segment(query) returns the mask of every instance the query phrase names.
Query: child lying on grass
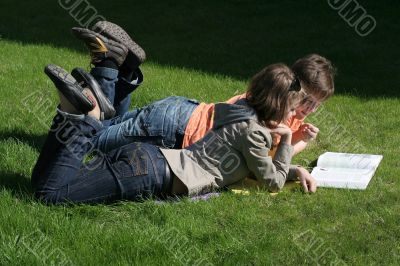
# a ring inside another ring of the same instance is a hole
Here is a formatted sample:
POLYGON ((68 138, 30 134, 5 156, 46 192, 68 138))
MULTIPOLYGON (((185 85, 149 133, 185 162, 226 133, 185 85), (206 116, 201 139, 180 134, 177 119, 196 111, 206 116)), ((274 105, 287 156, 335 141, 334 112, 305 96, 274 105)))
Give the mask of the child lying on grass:
MULTIPOLYGON (((168 148, 185 148, 202 138, 213 126, 215 104, 199 103, 195 100, 175 96, 166 98, 141 108, 128 112, 131 92, 137 88, 143 79, 139 66, 145 59, 145 53, 141 47, 133 41, 125 31, 117 25, 104 21, 96 23, 93 31, 81 28, 73 28, 72 31, 74 35, 85 42, 89 49, 92 57, 91 62, 95 67, 90 71, 100 84, 102 89, 115 108, 117 117, 104 123, 111 126, 97 135, 94 141, 96 147, 102 151, 106 151, 138 140, 168 148)), ((315 54, 311 54, 298 60, 293 64, 292 69, 307 95, 296 109, 296 113, 285 122, 291 129, 293 133, 292 144, 294 148, 294 154, 299 153, 307 146, 308 142, 316 138, 319 130, 316 126, 303 122, 308 115, 316 111, 319 105, 330 97, 334 91, 334 69, 330 61, 323 57, 315 54)), ((289 179, 299 178, 305 190, 308 191, 307 180, 313 179, 307 170, 299 166, 292 166, 290 170, 289 179)), ((246 98, 246 93, 230 98, 226 103, 232 104, 241 99, 246 98)), ((279 144, 279 136, 274 144, 279 144)), ((273 156, 274 150, 269 154, 273 156)))
MULTIPOLYGON (((219 103, 214 106, 213 126, 204 137, 185 149, 165 149, 147 143, 135 142, 117 148, 105 153, 99 153, 86 163, 84 158, 93 151, 95 136, 105 128, 99 119, 111 117, 114 111, 95 79, 88 73, 78 68, 73 70, 71 74, 56 65, 48 65, 44 70, 57 87, 60 97, 60 104, 48 135, 32 174, 32 182, 36 197, 47 203, 59 204, 68 202, 81 203, 97 203, 121 200, 139 200, 151 197, 163 197, 173 195, 200 195, 233 184, 251 175, 264 184, 270 191, 279 191, 286 181, 293 152, 292 139, 292 132, 289 127, 281 123, 293 115, 298 102, 304 95, 298 79, 290 68, 283 64, 275 64, 266 67, 252 78, 245 99, 241 99, 233 104, 219 103), (271 134, 278 134, 281 138, 274 157, 267 156, 273 144, 271 134)), ((315 184, 308 179, 310 190, 315 190, 315 184)))

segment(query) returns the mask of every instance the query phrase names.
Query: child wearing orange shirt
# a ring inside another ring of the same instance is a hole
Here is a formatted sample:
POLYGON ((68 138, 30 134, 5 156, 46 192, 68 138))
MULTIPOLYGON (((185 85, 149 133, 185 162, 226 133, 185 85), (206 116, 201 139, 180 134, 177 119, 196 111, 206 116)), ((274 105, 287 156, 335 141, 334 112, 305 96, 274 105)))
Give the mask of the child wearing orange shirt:
MULTIPOLYGON (((300 85, 307 94, 296 109, 296 114, 289 118, 285 124, 291 128, 293 134, 292 143, 294 148, 293 155, 294 155, 304 150, 309 142, 317 137, 319 129, 310 123, 304 123, 305 118, 316 111, 322 102, 326 101, 334 92, 334 78, 335 71, 330 61, 319 55, 315 54, 311 54, 296 61, 291 68, 300 80, 300 85)), ((187 124, 183 140, 182 147, 186 147, 194 143, 203 137, 212 127, 214 104, 209 104, 201 103, 193 112, 187 124)), ((313 179, 309 172, 304 168, 300 166, 291 166, 288 179, 292 179, 305 176, 310 179, 313 179)), ((232 104, 241 99, 246 98, 246 93, 235 96, 226 102, 232 104)), ((278 135, 275 138, 275 147, 279 144, 280 139, 278 135)), ((271 150, 269 155, 274 156, 274 150, 271 150)), ((303 185, 306 190, 307 186, 303 185)))
MULTIPOLYGON (((86 29, 74 28, 75 35, 86 43, 90 50, 94 67, 91 72, 100 85, 106 96, 114 94, 123 95, 117 99, 109 99, 114 106, 119 116, 109 121, 102 122, 109 126, 95 137, 93 141, 96 148, 102 151, 107 151, 135 141, 148 142, 159 146, 176 149, 186 147, 201 139, 207 132, 213 128, 215 104, 206 104, 182 97, 169 97, 146 106, 126 113, 130 100, 130 93, 139 85, 143 78, 139 66, 144 60, 144 52, 129 36, 124 30, 117 25, 107 22, 101 22, 104 24, 108 23, 106 29, 97 33, 86 29), (130 75, 123 75, 127 65, 131 70, 130 75), (122 42, 118 36, 123 36, 129 42, 122 42), (120 106, 122 101, 124 108, 116 108, 120 106), (105 48, 100 50, 94 47, 101 47, 105 48), (136 60, 129 60, 136 57, 136 60), (129 44, 127 48, 123 46, 129 44), (118 82, 118 80, 127 82, 118 82)), ((318 133, 318 128, 311 124, 302 122, 306 116, 314 112, 320 104, 332 95, 334 90, 334 70, 330 61, 323 57, 315 54, 311 54, 296 61, 291 68, 300 86, 307 95, 296 109, 296 115, 292 117, 286 122, 293 132, 293 137, 294 155, 305 148, 310 140, 315 139, 318 133)), ((306 169, 297 166, 292 168, 290 177, 299 176, 300 180, 313 179, 306 169)), ((226 102, 234 105, 241 98, 247 99, 247 95, 243 94, 232 98, 226 102)), ((303 184, 306 191, 308 186, 303 184)))
MULTIPOLYGON (((307 94, 296 109, 296 114, 287 120, 285 124, 290 127, 293 133, 292 145, 294 146, 294 155, 300 152, 306 147, 308 142, 316 138, 319 131, 317 127, 309 123, 303 122, 306 117, 316 111, 322 102, 326 101, 334 93, 334 82, 333 84, 334 69, 330 61, 323 57, 315 54, 311 54, 300 59, 295 62, 292 67, 293 70, 299 78, 301 86, 307 94)), ((189 119, 185 132, 182 147, 186 147, 194 143, 203 137, 207 131, 213 127, 212 120, 214 108, 214 104, 209 104, 201 103, 193 112, 189 119)), ((246 93, 232 97, 232 98, 225 102, 232 104, 241 99, 246 98, 246 93)), ((280 143, 278 139, 277 144, 280 143)))

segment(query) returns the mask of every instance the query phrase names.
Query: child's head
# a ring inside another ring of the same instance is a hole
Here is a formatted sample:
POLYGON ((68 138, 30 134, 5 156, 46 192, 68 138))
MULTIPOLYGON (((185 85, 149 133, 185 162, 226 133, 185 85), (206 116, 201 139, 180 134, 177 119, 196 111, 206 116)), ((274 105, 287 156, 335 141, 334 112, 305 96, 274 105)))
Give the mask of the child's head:
POLYGON ((301 81, 301 86, 307 95, 301 102, 296 109, 296 119, 303 119, 311 113, 315 112, 319 105, 333 95, 334 91, 334 81, 335 69, 329 60, 317 54, 310 54, 296 61, 291 68, 295 74, 301 81))
POLYGON ((269 65, 256 74, 252 79, 247 90, 246 98, 249 105, 254 108, 260 121, 265 122, 269 126, 275 123, 280 123, 284 121, 289 117, 294 114, 294 110, 297 106, 300 100, 304 97, 304 93, 301 92, 300 82, 290 68, 284 64, 279 63, 277 64, 269 65))

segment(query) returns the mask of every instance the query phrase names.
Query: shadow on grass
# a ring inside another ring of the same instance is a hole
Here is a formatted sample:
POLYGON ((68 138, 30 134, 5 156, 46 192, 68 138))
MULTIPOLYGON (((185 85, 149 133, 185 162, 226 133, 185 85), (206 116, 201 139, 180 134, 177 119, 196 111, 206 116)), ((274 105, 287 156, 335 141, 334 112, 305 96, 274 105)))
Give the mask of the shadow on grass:
POLYGON ((1 188, 5 189, 11 193, 13 197, 23 200, 25 200, 29 198, 32 198, 33 192, 30 181, 30 179, 25 176, 21 175, 20 173, 16 173, 0 171, 0 188, 1 188))
MULTIPOLYGON (((281 61, 290 64, 300 57, 313 52, 320 53, 333 61, 339 70, 336 84, 337 92, 366 97, 400 97, 399 81, 389 77, 395 77, 400 66, 398 45, 400 38, 392 33, 399 31, 396 9, 370 0, 363 1, 363 8, 376 19, 378 26, 368 37, 361 37, 339 16, 338 11, 332 9, 326 1, 318 1, 308 0, 297 2, 287 0, 277 1, 252 0, 246 1, 237 0, 219 1, 207 0, 203 1, 169 0, 132 1, 86 0, 103 17, 124 27, 146 50, 149 61, 162 64, 199 70, 209 73, 221 74, 240 79, 248 79, 265 65, 281 61)), ((86 53, 84 46, 69 33, 69 29, 79 24, 70 13, 79 18, 79 9, 64 9, 61 4, 80 2, 82 0, 46 0, 40 1, 26 0, 22 5, 10 0, 2 0, 2 7, 0 11, 0 33, 3 38, 28 44, 48 44, 59 47, 65 47, 86 53)))
MULTIPOLYGON (((31 187, 30 178, 20 173, 14 172, 10 172, 3 170, 0 173, 0 188, 3 188, 10 192, 14 197, 23 200, 27 199, 31 199, 33 191, 31 187)), ((45 135, 36 135, 29 133, 14 130, 9 132, 0 132, 0 141, 4 141, 11 140, 20 143, 28 145, 32 148, 38 152, 40 152, 42 146, 45 140, 45 135)), ((17 162, 20 163, 28 163, 26 162, 17 162)))
POLYGON ((38 152, 40 152, 42 147, 44 144, 46 137, 47 136, 43 134, 39 135, 36 135, 31 133, 27 133, 22 131, 14 130, 15 131, 5 132, 0 132, 0 141, 10 140, 14 140, 28 145, 32 148, 38 152))

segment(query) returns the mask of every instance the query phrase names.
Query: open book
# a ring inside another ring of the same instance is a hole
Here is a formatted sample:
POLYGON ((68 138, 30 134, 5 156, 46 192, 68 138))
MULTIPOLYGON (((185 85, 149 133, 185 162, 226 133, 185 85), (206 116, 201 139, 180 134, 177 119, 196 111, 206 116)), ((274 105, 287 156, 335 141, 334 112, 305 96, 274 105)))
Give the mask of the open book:
POLYGON ((316 179, 318 186, 323 187, 348 188, 353 189, 365 189, 375 172, 383 157, 382 155, 356 154, 327 152, 318 157, 317 165, 310 174, 316 179))

